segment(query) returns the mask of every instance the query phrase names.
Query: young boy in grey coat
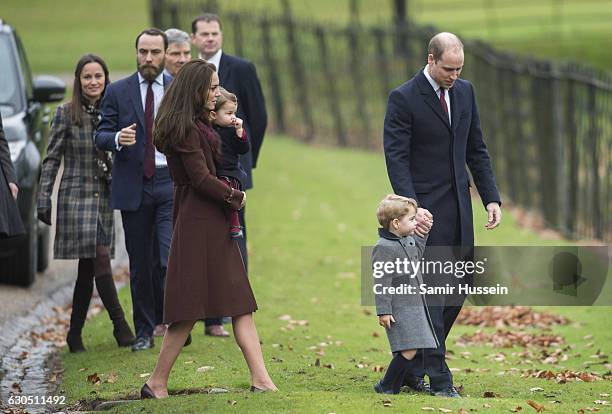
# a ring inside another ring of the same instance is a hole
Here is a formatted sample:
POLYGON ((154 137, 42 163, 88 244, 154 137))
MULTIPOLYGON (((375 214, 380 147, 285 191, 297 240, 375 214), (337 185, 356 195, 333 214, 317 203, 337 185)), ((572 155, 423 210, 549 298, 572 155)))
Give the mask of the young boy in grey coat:
POLYGON ((379 238, 372 252, 372 262, 376 307, 380 325, 385 327, 393 356, 383 379, 374 386, 376 393, 399 394, 405 375, 414 373, 414 358, 418 348, 436 348, 438 344, 426 305, 425 297, 419 293, 419 285, 423 283, 421 272, 416 267, 423 256, 427 238, 418 236, 415 232, 417 224, 416 220, 417 204, 415 200, 390 193, 383 199, 377 208, 377 217, 380 225, 379 238))

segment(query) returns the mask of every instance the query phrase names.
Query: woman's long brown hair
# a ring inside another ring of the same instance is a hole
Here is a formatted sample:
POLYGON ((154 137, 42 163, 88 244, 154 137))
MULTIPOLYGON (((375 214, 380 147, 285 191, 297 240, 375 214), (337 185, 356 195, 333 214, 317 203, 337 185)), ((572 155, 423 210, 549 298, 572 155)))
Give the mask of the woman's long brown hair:
POLYGON ((164 153, 169 152, 172 146, 184 141, 194 126, 195 121, 199 119, 208 124, 207 110, 205 106, 211 83, 212 75, 215 70, 215 66, 200 59, 196 59, 185 64, 179 72, 164 95, 155 120, 154 137, 154 143, 158 150, 164 153))
POLYGON ((108 69, 106 64, 103 59, 96 55, 92 54, 86 54, 79 59, 76 66, 74 76, 73 93, 71 101, 71 120, 73 124, 79 127, 83 126, 82 118, 83 116, 83 111, 82 106, 86 99, 83 95, 82 87, 80 79, 81 73, 85 65, 89 63, 97 63, 102 67, 105 77, 104 89, 102 93, 102 97, 110 82, 108 69))

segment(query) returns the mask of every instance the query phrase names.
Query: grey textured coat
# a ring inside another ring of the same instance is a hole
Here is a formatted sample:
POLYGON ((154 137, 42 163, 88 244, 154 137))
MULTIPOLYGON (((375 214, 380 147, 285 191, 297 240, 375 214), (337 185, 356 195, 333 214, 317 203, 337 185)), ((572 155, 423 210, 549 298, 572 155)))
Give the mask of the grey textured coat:
MULTIPOLYGON (((423 283, 420 270, 413 279, 406 275, 400 275, 394 271, 386 273, 380 278, 374 280, 374 284, 380 284, 384 287, 398 286, 403 283, 415 286, 415 294, 375 294, 377 315, 393 315, 395 321, 387 331, 388 338, 392 353, 410 349, 429 348, 438 348, 438 341, 433 330, 433 326, 426 305, 425 297, 419 293, 419 285, 423 283)), ((427 238, 412 236, 400 237, 382 228, 378 230, 380 237, 375 246, 372 253, 372 265, 376 262, 391 262, 395 263, 397 259, 403 260, 407 257, 410 261, 417 262, 423 257, 427 238)))
POLYGON ((58 106, 52 125, 51 135, 46 157, 43 162, 38 199, 38 209, 51 208, 51 194, 62 157, 64 158, 64 168, 58 195, 54 255, 56 259, 94 258, 96 249, 97 225, 99 219, 105 234, 111 236, 111 255, 114 255, 114 225, 113 212, 109 205, 110 187, 108 183, 97 176, 97 152, 94 142, 94 131, 92 115, 84 111, 82 115, 83 127, 72 125, 70 103, 58 106))

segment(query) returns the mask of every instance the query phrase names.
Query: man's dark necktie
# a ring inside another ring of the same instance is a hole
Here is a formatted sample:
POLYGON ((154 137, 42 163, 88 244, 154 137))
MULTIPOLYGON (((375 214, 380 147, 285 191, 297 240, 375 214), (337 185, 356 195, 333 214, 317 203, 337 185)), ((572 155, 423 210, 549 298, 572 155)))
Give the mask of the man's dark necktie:
POLYGON ((445 90, 444 88, 440 88, 440 102, 442 106, 444 112, 448 117, 448 109, 445 97, 445 90))
POLYGON ((155 151, 153 143, 154 106, 154 96, 152 86, 153 82, 149 81, 147 91, 145 103, 145 124, 146 138, 144 160, 144 176, 147 178, 151 178, 155 173, 155 151))

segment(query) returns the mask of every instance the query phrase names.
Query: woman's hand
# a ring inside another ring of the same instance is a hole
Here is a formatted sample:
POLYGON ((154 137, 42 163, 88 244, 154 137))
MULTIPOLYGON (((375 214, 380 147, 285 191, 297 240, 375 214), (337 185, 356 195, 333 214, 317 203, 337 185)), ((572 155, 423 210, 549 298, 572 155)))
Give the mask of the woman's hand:
POLYGON ((230 205, 232 209, 236 210, 240 210, 241 209, 245 206, 246 200, 246 192, 235 189, 232 189, 232 192, 230 196, 226 200, 230 205))
POLYGON ((391 325, 391 323, 395 323, 395 320, 392 315, 380 315, 379 318, 379 324, 387 329, 390 329, 391 325))

